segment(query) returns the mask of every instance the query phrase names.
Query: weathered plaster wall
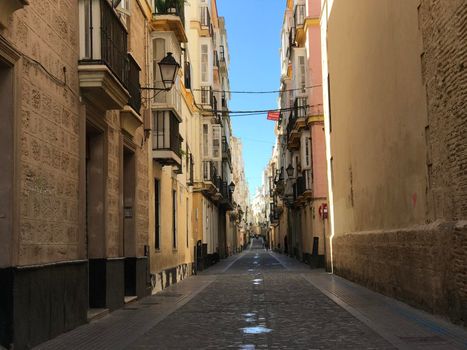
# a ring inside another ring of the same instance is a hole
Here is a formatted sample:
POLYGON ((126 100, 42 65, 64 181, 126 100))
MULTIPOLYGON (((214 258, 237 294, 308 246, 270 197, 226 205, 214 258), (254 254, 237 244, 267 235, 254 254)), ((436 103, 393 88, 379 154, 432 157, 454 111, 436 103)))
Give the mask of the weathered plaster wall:
POLYGON ((425 127, 427 122, 425 94, 421 74, 421 35, 418 29, 417 0, 399 1, 377 1, 366 0, 355 3, 335 0, 328 26, 328 55, 331 86, 331 144, 333 163, 332 168, 336 235, 374 229, 392 229, 425 222, 426 204, 426 164, 425 127))

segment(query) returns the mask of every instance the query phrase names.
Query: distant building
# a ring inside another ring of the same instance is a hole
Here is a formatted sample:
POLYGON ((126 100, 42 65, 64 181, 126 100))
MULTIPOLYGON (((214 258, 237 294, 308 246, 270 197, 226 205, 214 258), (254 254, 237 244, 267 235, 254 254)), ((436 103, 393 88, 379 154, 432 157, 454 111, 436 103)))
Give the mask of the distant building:
POLYGON ((279 107, 283 110, 276 126, 276 134, 277 140, 267 173, 267 186, 270 205, 269 209, 272 240, 276 248, 312 265, 322 267, 329 266, 330 257, 329 250, 329 225, 325 215, 321 215, 327 206, 327 185, 324 124, 322 101, 321 51, 319 19, 320 13, 320 0, 296 0, 286 2, 281 39, 281 93, 279 99, 279 107))

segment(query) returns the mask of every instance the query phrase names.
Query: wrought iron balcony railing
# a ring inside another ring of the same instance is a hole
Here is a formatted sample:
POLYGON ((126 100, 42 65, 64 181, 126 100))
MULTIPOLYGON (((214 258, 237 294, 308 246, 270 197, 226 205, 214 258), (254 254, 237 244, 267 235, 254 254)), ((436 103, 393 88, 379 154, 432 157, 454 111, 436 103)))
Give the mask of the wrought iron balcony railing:
POLYGON ((222 46, 221 44, 219 53, 220 55, 220 60, 221 62, 225 62, 225 49, 223 45, 222 46))
POLYGON ((213 63, 214 67, 219 67, 219 58, 217 50, 214 50, 213 53, 213 63))
POLYGON ((215 183, 218 176, 217 169, 213 161, 203 161, 203 180, 206 181, 210 182, 215 183))
POLYGON ((213 97, 212 87, 210 86, 201 86, 201 88, 199 92, 200 93, 200 97, 199 101, 201 105, 208 105, 212 107, 213 107, 213 97))
POLYGON ((128 49, 127 31, 110 4, 107 0, 84 0, 84 45, 81 49, 80 60, 80 64, 105 64, 126 89, 128 85, 129 61, 127 53, 128 49))
POLYGON ((181 22, 185 27, 185 11, 184 13, 185 0, 153 0, 154 17, 155 15, 156 19, 158 15, 172 15, 180 17, 181 22))
POLYGON ((307 104, 307 97, 297 97, 295 100, 294 105, 294 109, 295 119, 304 118, 308 117, 307 116, 308 105, 307 104))
POLYGON ((226 160, 230 163, 231 163, 231 152, 230 147, 225 136, 223 136, 222 139, 222 158, 226 160))
POLYGON ((179 132, 179 121, 176 117, 172 111, 155 111, 153 115, 154 115, 153 132, 153 150, 166 150, 174 152, 179 158, 181 155, 181 138, 179 132))
POLYGON ((221 183, 220 192, 223 198, 224 202, 231 203, 232 203, 232 192, 231 192, 227 183, 228 182, 222 181, 221 183))
POLYGON ((305 192, 312 191, 312 174, 311 170, 304 170, 301 175, 297 178, 294 191, 295 193, 295 198, 302 196, 305 192))

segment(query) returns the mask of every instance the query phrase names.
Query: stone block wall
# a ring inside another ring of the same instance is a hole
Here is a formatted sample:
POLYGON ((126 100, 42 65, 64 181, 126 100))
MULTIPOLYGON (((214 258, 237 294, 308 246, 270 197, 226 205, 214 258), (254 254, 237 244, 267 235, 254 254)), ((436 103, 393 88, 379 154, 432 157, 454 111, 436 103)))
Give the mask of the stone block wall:
POLYGON ((467 84, 465 78, 467 74, 467 26, 467 3, 462 0, 443 1, 439 0, 421 0, 419 8, 419 26, 422 34, 424 51, 422 55, 422 74, 426 88, 428 120, 428 152, 427 157, 431 207, 430 217, 435 219, 456 220, 462 220, 467 218, 467 106, 467 84))
POLYGON ((19 216, 19 255, 16 260, 20 266, 84 258, 80 246, 84 242, 79 235, 78 214, 79 196, 78 192, 79 144, 79 110, 77 70, 78 58, 78 5, 76 1, 45 1, 34 1, 10 17, 10 23, 1 34, 23 55, 17 64, 17 79, 21 93, 15 102, 20 104, 17 125, 20 137, 18 153, 20 188, 16 195, 21 204, 19 216))
POLYGON ((448 315, 454 322, 466 324, 467 318, 467 223, 449 224, 437 222, 432 224, 402 230, 362 232, 335 237, 333 241, 334 257, 334 272, 346 278, 362 284, 386 295, 397 298, 415 306, 436 314, 448 315))

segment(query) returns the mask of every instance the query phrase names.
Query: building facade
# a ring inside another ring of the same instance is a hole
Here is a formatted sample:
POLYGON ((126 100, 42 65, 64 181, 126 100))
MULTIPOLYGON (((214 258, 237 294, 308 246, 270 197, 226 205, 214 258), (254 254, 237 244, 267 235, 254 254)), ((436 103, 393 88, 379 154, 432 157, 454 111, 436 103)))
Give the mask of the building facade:
POLYGON ((24 350, 120 307, 129 302, 156 292, 196 272, 199 256, 198 241, 208 245, 209 252, 222 257, 237 251, 236 222, 228 214, 233 208, 231 183, 233 166, 230 156, 231 129, 227 111, 228 91, 228 46, 224 19, 218 17, 215 1, 208 3, 209 10, 204 12, 205 5, 195 1, 99 0, 59 1, 0 0, 0 29, 0 143, 3 148, 0 164, 0 346, 24 350), (163 81, 159 63, 169 55, 180 65, 170 90, 163 81), (203 65, 205 44, 209 49, 209 74, 203 65), (208 126, 207 152, 203 154, 204 125, 208 126), (198 34, 193 35, 195 22, 200 25, 198 34), (213 87, 206 95, 205 86, 213 87))
POLYGON ((203 269, 219 259, 227 256, 229 251, 227 239, 227 232, 232 230, 228 212, 233 210, 232 191, 232 163, 230 147, 231 126, 228 113, 229 89, 228 69, 229 57, 224 18, 218 16, 216 0, 197 0, 190 2, 187 20, 189 24, 188 44, 193 70, 191 77, 192 90, 194 91, 194 103, 197 108, 192 132, 196 135, 197 141, 193 149, 196 161, 194 167, 193 206, 193 230, 196 243, 197 269, 203 269))
POLYGON ((280 118, 276 126, 277 143, 267 170, 267 186, 269 190, 271 232, 276 248, 309 263, 314 266, 324 267, 326 258, 330 256, 329 251, 329 225, 326 217, 327 203, 327 185, 324 131, 324 121, 322 103, 321 49, 319 20, 320 10, 320 2, 316 0, 300 1, 287 1, 282 30, 280 55, 281 61, 281 93, 279 97, 280 118))
POLYGON ((244 249, 248 241, 249 220, 248 213, 251 209, 249 188, 247 180, 245 175, 243 153, 243 146, 240 139, 232 136, 231 141, 233 173, 233 181, 235 185, 235 190, 233 194, 233 198, 236 209, 233 213, 233 219, 236 223, 236 247, 237 251, 244 249))
POLYGON ((111 311, 120 307, 130 298, 142 297, 149 293, 147 254, 147 151, 144 141, 140 83, 146 76, 144 51, 138 39, 146 35, 144 26, 134 25, 129 32, 129 22, 143 22, 144 10, 126 0, 114 7, 106 1, 53 2, 23 2, 9 1, 10 5, 22 3, 25 7, 8 16, 1 33, 2 51, 2 98, 9 107, 3 112, 2 123, 11 126, 3 130, 7 157, 2 160, 2 187, 2 249, 2 287, 2 324, 1 344, 7 347, 28 348, 85 322, 101 310, 111 311))
POLYGON ((336 0, 322 1, 321 22, 323 53, 323 78, 325 97, 327 156, 332 226, 332 250, 334 271, 345 277, 435 313, 447 315, 454 321, 464 323, 467 317, 467 291, 466 286, 467 250, 465 170, 466 118, 464 103, 466 94, 465 75, 465 29, 467 6, 465 1, 414 0, 410 1, 362 1, 357 3, 336 0))

